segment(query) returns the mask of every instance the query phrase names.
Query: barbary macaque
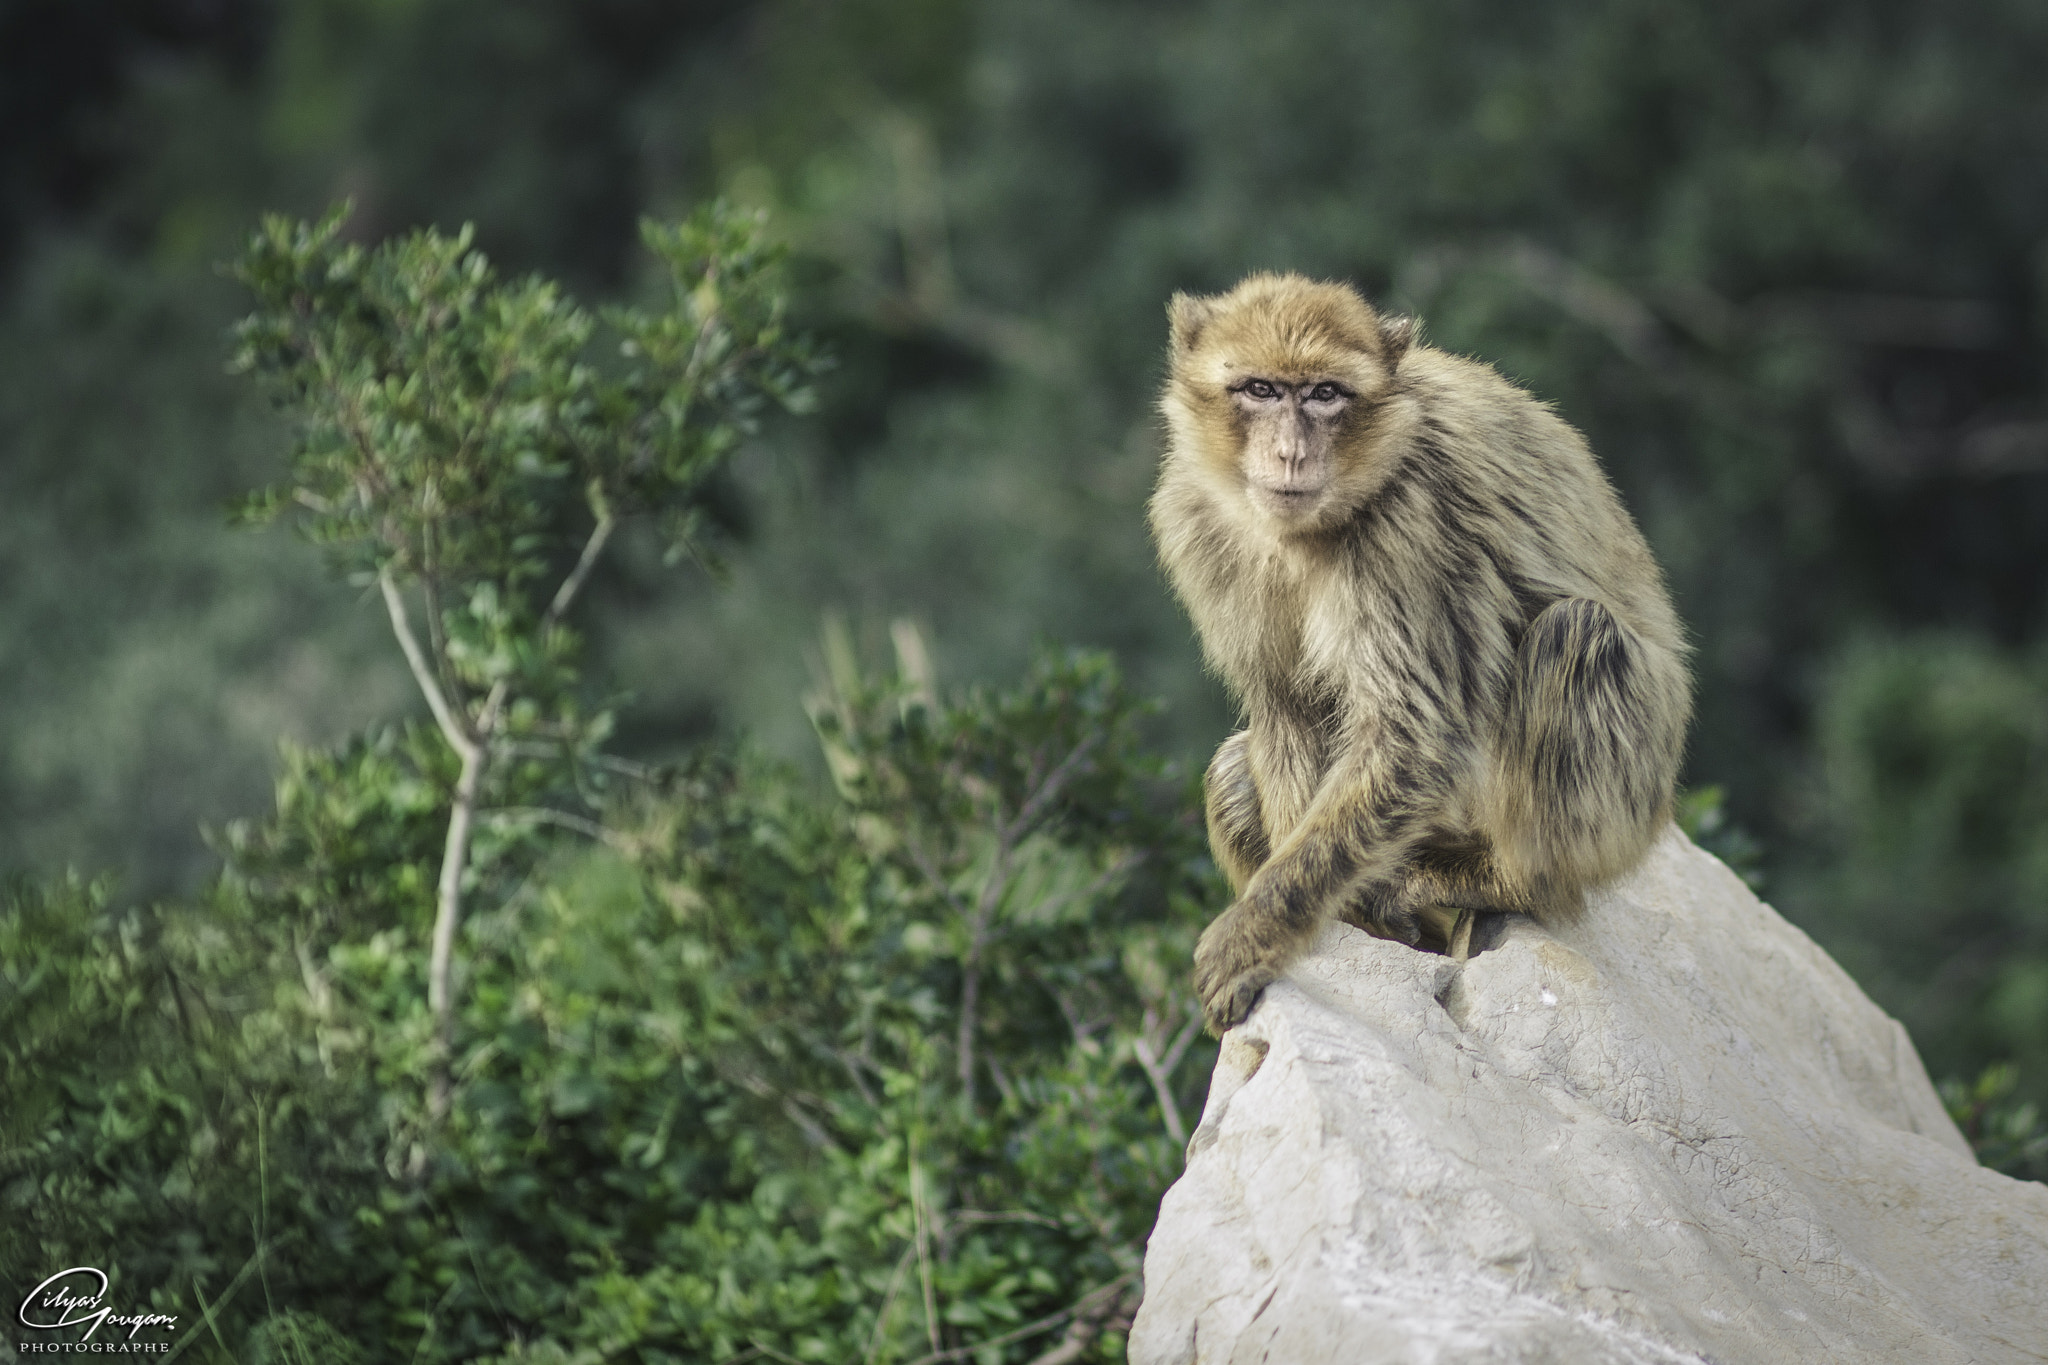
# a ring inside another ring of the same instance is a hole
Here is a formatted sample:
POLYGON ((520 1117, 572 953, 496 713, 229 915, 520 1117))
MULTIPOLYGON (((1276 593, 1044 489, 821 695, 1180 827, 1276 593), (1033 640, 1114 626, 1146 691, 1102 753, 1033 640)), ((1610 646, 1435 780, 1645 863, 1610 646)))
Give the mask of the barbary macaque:
POLYGON ((1196 947, 1196 985, 1212 1030, 1234 1026, 1331 915, 1409 945, 1452 949, 1478 911, 1511 911, 1558 923, 1580 910, 1585 893, 1636 866, 1668 819, 1691 704, 1686 642, 1654 558, 1583 439, 1548 407, 1483 364, 1419 344, 1411 319, 1380 315, 1349 286, 1257 273, 1222 296, 1172 298, 1170 374, 1160 402, 1169 438, 1149 516, 1163 563, 1200 636, 1206 657, 1241 704, 1247 725, 1222 743, 1206 775, 1209 841, 1237 896, 1196 947))

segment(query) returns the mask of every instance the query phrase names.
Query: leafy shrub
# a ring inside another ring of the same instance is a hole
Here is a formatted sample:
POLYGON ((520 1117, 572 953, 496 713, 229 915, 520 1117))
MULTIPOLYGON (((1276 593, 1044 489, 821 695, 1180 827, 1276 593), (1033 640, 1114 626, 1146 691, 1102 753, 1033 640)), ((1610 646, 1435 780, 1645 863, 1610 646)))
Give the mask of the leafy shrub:
POLYGON ((1953 1078, 1941 1082, 1940 1090, 1944 1105, 1984 1165, 2021 1179, 2048 1180, 2048 1126, 2036 1104, 2016 1098, 2017 1074, 2012 1064, 1997 1064, 1985 1069, 1972 1083, 1953 1078))
POLYGON ((1848 651, 1823 680, 1820 702, 1819 826, 1832 843, 1827 861, 1788 869, 1805 903, 1824 908, 1811 916, 1814 932, 1876 998, 1903 1018, 1934 1072, 1978 1076, 1992 1060, 2016 1064, 2016 1093, 2037 1104, 2048 1099, 2048 927, 2039 910, 2048 900, 2048 661, 2037 652, 1998 649, 1956 637, 1930 635, 1906 640, 1869 640, 1848 651))
POLYGON ((1 1257, 10 1268, 95 1263, 191 1328, 210 1316, 205 1352, 296 1359, 326 1340, 378 1357, 678 1360, 1024 1360, 1069 1340, 1078 1359, 1116 1359, 1157 1197, 1174 1175, 1210 1059, 1183 976, 1194 933, 1221 896, 1185 791, 1144 759, 1133 732, 1138 711, 1103 658, 1047 656, 1023 686, 942 702, 916 677, 878 686, 849 669, 842 649, 837 681, 814 705, 842 795, 823 797, 789 774, 748 759, 702 757, 615 801, 599 844, 555 846, 516 890, 466 923, 451 1106, 438 1121, 429 1102, 433 1027, 422 989, 428 884, 439 832, 419 817, 410 768, 380 759, 403 735, 296 760, 281 783, 281 813, 229 847, 264 851, 202 904, 115 912, 92 886, 17 889, 0 921, 0 1031, 9 1079, 1 1257), (299 877, 277 876, 279 849, 292 849, 299 877))
POLYGON ((1209 1056, 1183 973, 1198 926, 1222 896, 1188 792, 1139 751, 1136 706, 1104 657, 1046 655, 1020 687, 941 701, 915 631, 898 628, 899 675, 866 679, 841 633, 827 632, 830 680, 812 703, 836 795, 752 757, 706 755, 658 773, 605 754, 611 713, 589 701, 566 616, 623 516, 652 513, 687 547, 713 471, 769 401, 801 407, 814 357, 779 327, 784 296, 757 221, 715 212, 644 234, 672 284, 663 310, 606 313, 620 355, 592 352, 595 323, 544 280, 501 282, 467 239, 422 232, 368 250, 340 242, 339 223, 267 222, 237 268, 260 305, 241 330, 238 363, 265 380, 295 421, 290 479, 248 510, 297 516, 345 575, 377 587, 433 722, 380 727, 329 749, 286 748, 272 817, 221 831, 227 876, 199 902, 116 909, 100 885, 20 886, 0 914, 0 1059, 7 1061, 0 1242, 10 1280, 67 1264, 105 1267, 123 1298, 183 1319, 182 1347, 225 1359, 871 1360, 1113 1358, 1135 1302, 1141 1240, 1180 1157, 1209 1056))

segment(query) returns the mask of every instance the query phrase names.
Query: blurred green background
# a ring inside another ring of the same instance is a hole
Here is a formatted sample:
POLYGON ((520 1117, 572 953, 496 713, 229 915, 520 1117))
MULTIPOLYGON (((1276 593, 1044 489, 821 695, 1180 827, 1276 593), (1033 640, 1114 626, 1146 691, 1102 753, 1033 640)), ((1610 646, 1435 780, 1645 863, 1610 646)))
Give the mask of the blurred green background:
POLYGON ((1114 0, 3 0, 0 43, 0 869, 116 869, 133 898, 190 890, 216 867, 198 829, 266 806, 278 737, 328 741, 415 705, 375 604, 325 580, 317 552, 283 532, 226 531, 226 500, 279 474, 282 435, 248 386, 223 374, 227 328, 249 305, 218 270, 265 208, 306 216, 353 195, 358 237, 467 221, 503 268, 553 272, 590 297, 632 292, 634 220, 718 194, 770 208, 797 250, 804 309, 838 354, 820 421, 771 433, 741 459, 720 503, 732 580, 722 593, 636 544, 609 571, 596 671, 632 688, 621 749, 656 758, 722 732, 815 764, 801 697, 822 611, 838 611, 877 643, 898 615, 923 623, 948 680, 1013 678, 1039 638, 1114 649, 1137 690, 1166 698, 1155 739, 1198 761, 1231 719, 1155 569, 1141 514, 1155 462, 1164 298, 1272 267, 1346 278, 1422 319, 1435 344, 1492 359, 1588 433, 1664 561, 1698 644, 1699 708, 1686 782, 1717 786, 1762 851, 1767 893, 1910 1026, 1936 1076, 2014 1060, 2029 1094, 2048 1095, 2048 100, 2048 8, 2018 0, 1527 4, 1523 0, 1207 3, 1114 0))

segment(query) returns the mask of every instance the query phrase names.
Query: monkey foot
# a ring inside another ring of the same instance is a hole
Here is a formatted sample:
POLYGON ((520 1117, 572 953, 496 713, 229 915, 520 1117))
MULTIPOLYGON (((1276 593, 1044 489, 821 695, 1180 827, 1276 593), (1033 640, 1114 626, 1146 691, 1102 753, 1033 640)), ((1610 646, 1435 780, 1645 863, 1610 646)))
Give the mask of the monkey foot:
POLYGON ((1474 912, 1468 908, 1460 911, 1449 938, 1448 955, 1456 962, 1465 962, 1470 956, 1472 935, 1476 917, 1474 912))
POLYGON ((1472 910, 1446 905, 1417 905, 1412 912, 1415 924, 1421 931, 1420 938, 1407 940, 1412 945, 1440 952, 1456 961, 1463 962, 1469 957, 1475 914, 1472 910))

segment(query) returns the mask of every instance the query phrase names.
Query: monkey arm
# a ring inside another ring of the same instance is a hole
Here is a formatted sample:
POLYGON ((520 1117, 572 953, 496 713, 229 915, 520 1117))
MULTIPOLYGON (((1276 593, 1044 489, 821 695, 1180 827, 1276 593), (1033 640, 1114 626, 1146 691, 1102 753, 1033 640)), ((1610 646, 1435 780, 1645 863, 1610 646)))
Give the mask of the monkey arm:
POLYGON ((1211 1027, 1220 1032, 1247 1016, 1260 991, 1307 945, 1325 920, 1360 896, 1376 926, 1412 943, 1417 936, 1413 920, 1398 894, 1398 877, 1449 791, 1448 774, 1424 760, 1425 747, 1401 735, 1355 738, 1343 746, 1344 757, 1327 773, 1303 818, 1241 889, 1238 900, 1208 928, 1196 950, 1196 981, 1211 1027))
POLYGON ((1262 802, 1250 765, 1250 731, 1241 729, 1220 745, 1204 777, 1207 826, 1212 855, 1236 894, 1241 894, 1256 871, 1267 861, 1270 851, 1263 822, 1262 802))

